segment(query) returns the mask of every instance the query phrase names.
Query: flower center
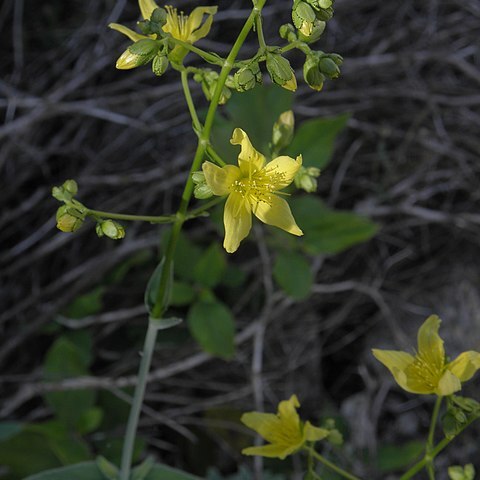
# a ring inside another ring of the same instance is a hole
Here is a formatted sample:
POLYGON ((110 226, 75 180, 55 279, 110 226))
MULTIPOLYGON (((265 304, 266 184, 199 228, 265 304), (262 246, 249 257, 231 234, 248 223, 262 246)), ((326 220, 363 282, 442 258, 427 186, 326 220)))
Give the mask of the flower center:
POLYGON ((419 354, 417 354, 412 364, 408 366, 408 369, 411 369, 411 373, 421 380, 424 385, 432 389, 436 388, 444 372, 444 364, 440 365, 425 357, 419 354))
POLYGON ((167 20, 165 25, 163 28, 165 32, 171 33, 172 36, 180 40, 187 41, 191 33, 188 27, 188 16, 181 12, 178 15, 177 9, 170 6, 165 6, 167 13, 167 20))

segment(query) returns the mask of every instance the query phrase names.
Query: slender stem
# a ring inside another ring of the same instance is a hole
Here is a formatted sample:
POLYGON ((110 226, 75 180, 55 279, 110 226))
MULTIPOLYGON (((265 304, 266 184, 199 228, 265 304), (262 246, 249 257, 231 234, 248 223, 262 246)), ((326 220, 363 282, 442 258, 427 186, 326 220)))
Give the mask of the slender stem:
POLYGON ((345 478, 351 480, 360 480, 360 478, 353 475, 337 466, 315 451, 313 447, 304 447, 309 453, 311 455, 318 461, 322 463, 330 469, 345 478))
POLYGON ((224 59, 219 56, 214 55, 199 48, 193 45, 178 39, 171 37, 171 42, 175 43, 196 54, 208 62, 214 64, 219 65, 223 65, 224 59))
POLYGON ((429 480, 435 480, 435 469, 431 453, 433 449, 434 441, 434 435, 440 409, 443 398, 442 396, 438 396, 435 403, 432 415, 426 446, 426 452, 425 457, 427 460, 426 468, 429 476, 429 480))
POLYGON ((439 454, 461 433, 472 423, 478 419, 474 418, 469 421, 459 433, 453 437, 449 438, 445 438, 441 441, 432 449, 428 458, 426 454, 423 459, 422 459, 411 467, 407 472, 400 477, 400 480, 407 480, 411 479, 414 475, 420 471, 427 465, 428 461, 433 461, 436 457, 439 454))
POLYGON ((264 51, 267 47, 264 36, 262 20, 260 13, 259 13, 256 18, 255 22, 257 33, 259 43, 260 51, 264 51))
POLYGON ((172 223, 175 219, 175 215, 159 216, 151 216, 128 214, 116 213, 96 210, 88 209, 87 214, 96 217, 112 219, 124 220, 129 221, 144 221, 152 223, 172 223))
POLYGON ((186 220, 196 217, 200 216, 202 213, 217 205, 225 200, 225 197, 215 197, 215 198, 197 208, 192 210, 188 213, 187 212, 186 220))
MULTIPOLYGON (((233 66, 239 51, 252 27, 256 17, 264 6, 266 0, 258 0, 257 4, 250 14, 245 23, 227 58, 223 64, 218 80, 207 114, 204 127, 199 138, 196 151, 184 189, 163 260, 164 264, 160 280, 156 301, 151 313, 151 318, 160 318, 168 306, 164 304, 165 295, 163 293, 168 286, 173 259, 180 232, 186 217, 188 207, 193 191, 192 173, 198 170, 204 157, 205 151, 209 143, 209 139, 220 97, 229 73, 233 66)), ((120 480, 129 480, 134 442, 144 395, 147 375, 150 367, 157 332, 149 323, 145 343, 145 349, 140 366, 139 377, 135 392, 133 405, 128 419, 127 430, 122 455, 120 480), (150 347, 148 353, 146 347, 150 347)), ((190 45, 183 45, 193 51, 190 45)))
POLYGON ((219 155, 213 148, 210 144, 208 146, 207 144, 206 152, 209 157, 219 165, 221 166, 225 166, 226 164, 219 155))
POLYGON ((150 321, 147 330, 139 371, 137 383, 131 408, 125 436, 121 464, 121 480, 129 480, 131 463, 135 440, 137 426, 141 410, 149 371, 152 357, 154 352, 155 344, 158 330, 153 325, 150 321))
POLYGON ((196 131, 200 132, 202 127, 197 114, 191 93, 188 82, 188 73, 186 69, 181 69, 181 79, 183 90, 189 111, 192 119, 193 125, 196 131))

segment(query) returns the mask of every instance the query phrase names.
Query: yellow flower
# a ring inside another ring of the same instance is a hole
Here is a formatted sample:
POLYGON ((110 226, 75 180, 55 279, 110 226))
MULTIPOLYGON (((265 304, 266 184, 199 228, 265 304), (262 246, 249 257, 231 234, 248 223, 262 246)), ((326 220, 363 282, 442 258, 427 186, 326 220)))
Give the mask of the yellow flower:
POLYGON ((283 459, 298 450, 308 441, 317 441, 326 438, 329 434, 329 430, 313 426, 308 421, 305 423, 301 422, 296 410, 300 405, 296 395, 292 395, 289 400, 280 401, 277 414, 254 412, 245 413, 240 420, 248 427, 252 429, 270 443, 263 446, 243 448, 242 453, 246 455, 256 455, 283 459))
POLYGON ((406 391, 418 394, 435 394, 439 396, 448 396, 461 389, 461 383, 470 379, 480 367, 480 353, 473 351, 462 352, 455 360, 447 363, 444 350, 443 341, 438 334, 441 321, 438 316, 432 315, 423 323, 418 332, 418 351, 415 356, 403 351, 393 351, 373 349, 374 356, 389 369, 398 384, 406 391))
POLYGON ((302 157, 298 156, 296 160, 287 156, 280 156, 267 163, 264 156, 254 149, 246 133, 239 128, 235 128, 230 141, 234 145, 241 145, 241 151, 238 157, 238 167, 233 165, 227 165, 221 168, 208 161, 203 163, 202 167, 206 181, 214 195, 224 196, 228 195, 224 212, 224 220, 225 232, 224 247, 227 252, 231 253, 236 251, 240 243, 248 234, 251 228, 252 218, 252 213, 264 223, 278 227, 294 235, 300 236, 304 234, 296 223, 287 202, 275 193, 288 186, 293 180, 302 163, 302 157))

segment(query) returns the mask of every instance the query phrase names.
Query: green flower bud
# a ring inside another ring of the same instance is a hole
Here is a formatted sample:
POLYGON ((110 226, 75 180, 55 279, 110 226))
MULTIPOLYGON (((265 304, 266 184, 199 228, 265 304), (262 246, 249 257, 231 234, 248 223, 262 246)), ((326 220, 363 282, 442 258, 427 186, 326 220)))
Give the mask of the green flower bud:
POLYGON ((285 24, 280 27, 279 32, 280 37, 286 40, 290 43, 291 43, 297 40, 297 34, 295 29, 293 25, 289 24, 285 24))
POLYGON ((336 65, 341 66, 343 63, 343 57, 340 55, 335 53, 331 53, 327 55, 329 56, 328 57, 333 60, 336 64, 336 65))
POLYGON ((294 115, 292 109, 281 114, 275 123, 273 127, 272 136, 272 146, 274 151, 278 152, 287 147, 291 142, 293 138, 294 130, 294 115))
POLYGON ((262 78, 259 66, 257 62, 254 62, 238 70, 233 77, 234 81, 234 86, 236 90, 240 92, 244 92, 254 88, 257 83, 261 83, 262 78))
POLYGON ((316 19, 313 24, 313 28, 310 35, 304 35, 300 30, 299 32, 298 39, 306 43, 312 43, 318 40, 323 33, 326 27, 326 23, 317 19, 316 19))
POLYGON ((301 166, 294 179, 295 184, 298 189, 302 189, 308 193, 312 193, 316 191, 318 186, 316 178, 318 178, 320 174, 320 170, 315 167, 305 167, 301 166))
POLYGON ((324 56, 320 59, 319 64, 319 68, 322 73, 326 76, 332 79, 338 78, 340 74, 340 70, 338 66, 335 62, 335 61, 328 57, 328 56, 324 56))
POLYGON ((124 238, 125 234, 125 230, 123 226, 117 222, 110 219, 106 220, 101 220, 97 223, 96 228, 96 234, 100 237, 106 236, 112 239, 116 240, 124 238))
POLYGON ((78 185, 76 181, 71 179, 65 181, 62 186, 65 192, 67 192, 72 195, 72 197, 76 195, 78 192, 78 185))
POLYGON ((168 57, 165 55, 161 55, 157 54, 153 59, 152 64, 152 69, 153 73, 157 76, 160 76, 164 74, 167 69, 169 65, 168 57))
POLYGON ((166 24, 167 22, 167 11, 163 8, 157 7, 152 13, 150 18, 150 22, 158 24, 162 26, 166 24))
POLYGON ((314 22, 316 19, 316 14, 313 8, 307 3, 301 0, 295 0, 292 11, 292 19, 295 26, 303 35, 307 36, 311 35, 314 26, 314 22))
POLYGON ((310 55, 305 62, 303 68, 303 73, 305 81, 313 90, 319 91, 323 88, 323 84, 325 80, 325 76, 320 72, 319 65, 319 61, 317 57, 313 55, 310 55))
POLYGON ((213 193, 211 189, 206 182, 205 176, 202 171, 197 171, 192 174, 192 179, 195 185, 194 190, 194 194, 195 198, 200 199, 206 199, 212 197, 213 193))
POLYGON ((333 6, 333 1, 331 0, 306 0, 307 2, 315 8, 318 9, 327 9, 333 6))
POLYGON ((84 221, 85 215, 83 212, 75 208, 69 207, 65 205, 59 207, 56 213, 57 227, 61 231, 69 233, 77 231, 82 225, 84 221))
POLYGON ((67 180, 59 187, 52 187, 52 196, 56 199, 60 201, 70 201, 78 192, 78 187, 77 183, 73 180, 67 180))
MULTIPOLYGON (((195 74, 193 78, 195 82, 201 83, 202 89, 207 100, 211 100, 215 91, 218 80, 218 73, 209 69, 204 69, 203 71, 195 74)), ((222 105, 226 103, 231 96, 231 92, 227 85, 234 85, 234 81, 232 77, 226 83, 222 90, 222 92, 219 100, 219 104, 222 105)))
POLYGON ((293 91, 297 90, 297 84, 294 72, 287 59, 278 54, 267 52, 266 59, 266 66, 272 80, 276 84, 288 90, 293 91))
POLYGON ((125 70, 135 68, 144 65, 152 60, 159 50, 159 44, 154 40, 149 38, 147 39, 141 39, 130 46, 118 59, 116 63, 116 68, 125 70))
POLYGON ((334 13, 333 7, 328 7, 330 8, 324 8, 316 9, 315 12, 317 19, 325 22, 329 20, 333 17, 333 13, 334 13))

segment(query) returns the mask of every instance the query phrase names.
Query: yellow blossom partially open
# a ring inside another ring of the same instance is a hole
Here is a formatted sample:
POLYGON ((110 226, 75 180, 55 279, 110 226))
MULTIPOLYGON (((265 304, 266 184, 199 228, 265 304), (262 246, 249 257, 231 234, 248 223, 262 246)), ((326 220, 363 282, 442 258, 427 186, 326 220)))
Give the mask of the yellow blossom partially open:
POLYGON ((252 213, 264 223, 278 227, 294 235, 301 236, 304 232, 297 226, 287 202, 279 196, 278 192, 291 184, 302 163, 302 157, 298 156, 296 160, 287 156, 280 156, 267 163, 265 157, 253 147, 246 133, 241 128, 235 128, 231 140, 232 145, 241 145, 241 151, 238 157, 238 167, 233 165, 227 165, 221 168, 210 162, 204 162, 202 168, 205 175, 205 179, 213 194, 221 196, 228 195, 224 212, 224 220, 225 232, 224 247, 228 253, 235 252, 243 239, 247 236, 251 228, 252 220, 252 213))
POLYGON ((245 448, 241 452, 246 455, 256 455, 283 459, 300 449, 307 441, 317 441, 326 438, 330 434, 329 430, 313 426, 309 421, 302 423, 296 410, 300 405, 296 395, 292 395, 289 400, 280 401, 277 414, 256 412, 245 413, 240 420, 248 427, 255 431, 269 443, 263 446, 245 448))
POLYGON ((423 323, 418 332, 418 351, 414 356, 406 352, 373 349, 374 356, 389 369, 398 384, 406 391, 418 394, 435 394, 439 396, 448 396, 461 389, 461 383, 471 379, 480 366, 480 353, 475 351, 462 352, 455 360, 447 363, 444 350, 443 341, 438 334, 441 321, 438 316, 432 315, 423 323))

